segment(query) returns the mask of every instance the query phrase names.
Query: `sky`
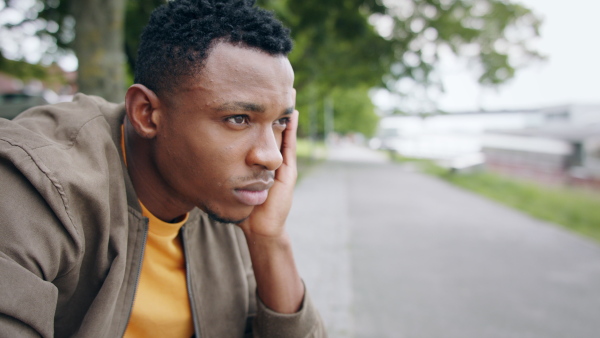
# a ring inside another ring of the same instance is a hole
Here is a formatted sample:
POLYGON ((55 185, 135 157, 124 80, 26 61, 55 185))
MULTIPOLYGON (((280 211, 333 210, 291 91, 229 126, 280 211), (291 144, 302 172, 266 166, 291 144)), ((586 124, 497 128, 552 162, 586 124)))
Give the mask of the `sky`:
POLYGON ((600 11, 600 0, 573 0, 568 2, 556 0, 520 0, 519 2, 532 10, 543 19, 540 35, 537 45, 539 51, 548 57, 547 61, 538 62, 516 73, 516 77, 496 90, 482 89, 477 85, 475 76, 460 66, 445 70, 442 76, 446 92, 437 101, 440 109, 451 112, 477 110, 481 108, 490 110, 540 108, 568 104, 600 104, 600 21, 597 16, 600 11))

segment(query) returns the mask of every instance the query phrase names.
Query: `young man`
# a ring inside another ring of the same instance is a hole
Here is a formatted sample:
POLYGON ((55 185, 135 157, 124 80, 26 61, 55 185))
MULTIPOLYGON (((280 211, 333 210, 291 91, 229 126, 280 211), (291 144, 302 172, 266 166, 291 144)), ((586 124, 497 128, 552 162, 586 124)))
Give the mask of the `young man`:
POLYGON ((285 226, 296 178, 295 155, 297 116, 292 68, 286 57, 291 48, 289 33, 271 14, 245 1, 175 0, 156 10, 142 36, 134 85, 127 92, 124 105, 111 104, 99 98, 77 95, 74 102, 35 108, 24 113, 12 121, 0 120, 0 336, 165 337, 234 337, 324 337, 324 328, 297 272, 285 226))

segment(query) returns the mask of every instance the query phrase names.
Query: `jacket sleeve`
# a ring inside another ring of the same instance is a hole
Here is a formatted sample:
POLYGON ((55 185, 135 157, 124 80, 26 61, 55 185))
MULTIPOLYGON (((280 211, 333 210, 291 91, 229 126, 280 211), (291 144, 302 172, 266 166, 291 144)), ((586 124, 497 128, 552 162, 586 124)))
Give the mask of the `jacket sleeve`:
POLYGON ((31 184, 11 163, 0 157, 0 337, 28 337, 33 336, 52 337, 54 333, 54 320, 58 296, 58 288, 51 282, 60 275, 65 256, 65 232, 60 223, 45 201, 31 184))
POLYGON ((305 288, 304 298, 301 307, 299 311, 293 314, 283 314, 275 312, 264 305, 258 296, 256 296, 257 310, 256 316, 254 319, 253 332, 253 336, 257 338, 264 337, 299 337, 316 338, 327 337, 325 328, 321 318, 316 308, 313 304, 308 293, 305 288))
POLYGON ((53 325, 58 293, 56 287, 52 284, 43 280, 17 263, 2 252, 0 258, 0 269, 2 273, 0 277, 0 311, 0 337, 53 337, 53 325))

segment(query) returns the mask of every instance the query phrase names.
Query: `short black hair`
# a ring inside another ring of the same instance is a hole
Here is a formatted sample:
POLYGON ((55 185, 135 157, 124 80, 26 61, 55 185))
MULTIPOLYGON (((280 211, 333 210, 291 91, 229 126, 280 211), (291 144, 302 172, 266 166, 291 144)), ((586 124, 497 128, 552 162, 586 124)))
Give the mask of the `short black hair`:
POLYGON ((157 93, 174 87, 185 77, 199 73, 215 41, 221 41, 261 50, 271 55, 286 55, 293 49, 289 31, 271 12, 254 6, 255 0, 172 0, 154 10, 147 25, 141 35, 136 65, 134 82, 145 86, 157 93))

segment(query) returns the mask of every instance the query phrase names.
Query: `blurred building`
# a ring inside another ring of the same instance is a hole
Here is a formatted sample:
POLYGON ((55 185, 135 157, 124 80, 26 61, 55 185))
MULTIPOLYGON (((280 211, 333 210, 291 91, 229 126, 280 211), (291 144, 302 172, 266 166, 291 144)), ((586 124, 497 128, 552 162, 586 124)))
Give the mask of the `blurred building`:
POLYGON ((543 117, 537 110, 516 110, 514 111, 500 111, 472 112, 444 114, 425 117, 415 116, 391 116, 381 119, 377 136, 371 143, 372 147, 394 151, 405 157, 434 159, 439 160, 447 160, 461 156, 481 152, 483 135, 489 129, 515 130, 542 125, 543 117))
POLYGON ((382 119, 377 137, 370 142, 373 147, 395 151, 402 156, 414 158, 424 158, 436 160, 443 165, 456 169, 483 164, 491 170, 549 182, 566 182, 576 184, 596 184, 600 179, 600 105, 567 105, 540 109, 500 111, 471 112, 436 115, 423 118, 419 116, 390 116, 382 119))
POLYGON ((483 151, 485 155, 486 167, 491 170, 550 183, 565 183, 573 185, 592 185, 600 188, 600 122, 587 125, 575 125, 567 123, 563 125, 553 125, 536 128, 508 131, 491 131, 485 134, 483 142, 483 151))

